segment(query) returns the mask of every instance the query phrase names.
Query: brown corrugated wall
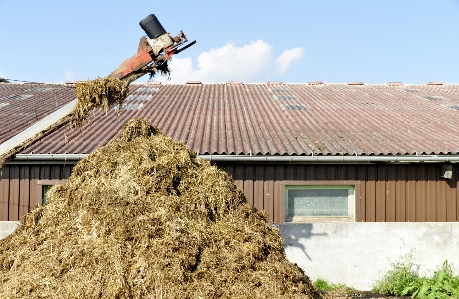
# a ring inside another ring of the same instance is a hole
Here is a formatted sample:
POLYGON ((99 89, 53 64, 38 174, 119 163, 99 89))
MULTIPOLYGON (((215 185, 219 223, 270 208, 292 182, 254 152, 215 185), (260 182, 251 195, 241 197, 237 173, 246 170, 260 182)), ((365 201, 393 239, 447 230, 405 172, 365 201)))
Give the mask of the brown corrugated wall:
POLYGON ((356 221, 373 222, 452 222, 459 221, 459 206, 457 202, 459 198, 458 181, 458 167, 453 165, 453 179, 446 179, 441 177, 442 164, 420 164, 413 164, 335 165, 320 165, 316 164, 300 165, 243 165, 223 164, 219 166, 233 176, 238 186, 243 189, 249 202, 256 207, 267 210, 270 222, 279 223, 283 217, 283 186, 280 182, 287 181, 360 181, 360 198, 356 199, 356 221))
MULTIPOLYGON (((262 165, 250 164, 220 164, 219 166, 233 176, 238 187, 243 190, 249 203, 257 208, 267 210, 270 222, 280 223, 284 214, 283 191, 282 181, 360 181, 360 198, 356 198, 356 221, 417 222, 431 221, 438 222, 459 221, 459 206, 457 202, 459 197, 458 182, 458 166, 453 166, 453 179, 445 179, 441 177, 442 164, 374 164, 370 165, 362 164, 357 165, 345 164, 338 165, 326 164, 322 165, 318 164, 287 165, 275 164, 262 165)), ((41 202, 42 192, 42 186, 38 184, 38 180, 58 180, 67 179, 70 175, 72 165, 5 165, 2 170, 2 179, 0 183, 0 220, 17 220, 41 202)))
POLYGON ((6 165, 1 169, 0 192, 0 221, 17 221, 25 214, 29 212, 33 208, 42 202, 42 185, 37 184, 39 180, 59 180, 68 179, 71 173, 72 165, 16 165, 6 165))

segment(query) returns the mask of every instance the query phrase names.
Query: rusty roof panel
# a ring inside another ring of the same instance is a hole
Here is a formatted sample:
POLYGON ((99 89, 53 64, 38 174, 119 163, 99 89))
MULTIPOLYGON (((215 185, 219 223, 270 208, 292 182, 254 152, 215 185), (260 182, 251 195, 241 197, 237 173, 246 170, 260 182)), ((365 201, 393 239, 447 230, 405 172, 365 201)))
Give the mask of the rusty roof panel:
POLYGON ((0 144, 4 142, 57 110, 66 104, 75 99, 75 94, 74 89, 68 86, 60 84, 11 84, 0 84, 0 144))
POLYGON ((459 85, 397 85, 299 84, 283 84, 277 81, 276 84, 193 84, 153 86, 149 85, 131 85, 130 93, 120 117, 114 109, 95 113, 91 124, 84 127, 81 131, 62 128, 22 152, 25 153, 88 153, 114 139, 125 121, 134 117, 146 117, 166 134, 185 143, 192 149, 201 154, 303 155, 320 155, 459 154, 459 110, 453 107, 459 107, 459 85))

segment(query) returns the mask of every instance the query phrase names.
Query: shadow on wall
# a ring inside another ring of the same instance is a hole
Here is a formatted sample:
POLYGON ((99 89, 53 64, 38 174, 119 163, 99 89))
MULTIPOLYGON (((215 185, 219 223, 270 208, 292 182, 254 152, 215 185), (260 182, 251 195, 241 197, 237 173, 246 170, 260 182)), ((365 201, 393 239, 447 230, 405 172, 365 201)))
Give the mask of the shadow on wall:
POLYGON ((302 223, 300 224, 283 224, 275 225, 279 230, 280 234, 284 239, 285 242, 284 245, 285 248, 289 247, 289 249, 297 248, 301 250, 310 261, 312 261, 312 259, 307 252, 306 245, 305 247, 304 241, 313 237, 327 237, 329 233, 322 233, 316 234, 312 232, 313 228, 313 223, 302 223))

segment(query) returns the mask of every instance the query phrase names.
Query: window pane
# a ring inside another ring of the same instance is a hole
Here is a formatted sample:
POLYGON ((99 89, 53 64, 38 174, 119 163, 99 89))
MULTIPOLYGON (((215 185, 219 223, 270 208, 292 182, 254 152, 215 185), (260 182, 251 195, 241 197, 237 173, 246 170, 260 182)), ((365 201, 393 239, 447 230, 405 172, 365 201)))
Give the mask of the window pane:
POLYGON ((48 203, 47 194, 47 192, 54 186, 50 185, 44 185, 42 191, 43 189, 42 200, 42 204, 44 205, 48 203))
POLYGON ((287 216, 349 216, 348 197, 348 189, 314 189, 292 189, 288 190, 287 211, 287 216))

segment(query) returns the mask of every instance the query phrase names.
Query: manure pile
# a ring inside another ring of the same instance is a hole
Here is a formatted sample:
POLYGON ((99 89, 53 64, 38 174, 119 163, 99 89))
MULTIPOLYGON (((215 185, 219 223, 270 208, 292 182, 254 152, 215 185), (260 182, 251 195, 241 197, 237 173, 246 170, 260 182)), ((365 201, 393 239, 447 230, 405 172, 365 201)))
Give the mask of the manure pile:
POLYGON ((196 158, 196 154, 180 143, 166 136, 144 119, 134 119, 127 122, 119 138, 108 145, 97 150, 76 165, 67 184, 53 187, 50 191, 48 204, 37 208, 24 216, 18 229, 11 235, 0 242, 0 298, 240 298, 322 298, 298 267, 285 259, 282 240, 277 229, 268 226, 265 214, 249 206, 242 192, 228 175, 206 161, 196 158))
POLYGON ((98 78, 93 80, 77 82, 75 87, 78 101, 77 105, 71 116, 70 123, 70 127, 81 127, 85 122, 89 122, 90 117, 90 113, 93 109, 98 108, 108 109, 117 104, 120 112, 128 91, 128 84, 117 78, 106 78, 98 78))

